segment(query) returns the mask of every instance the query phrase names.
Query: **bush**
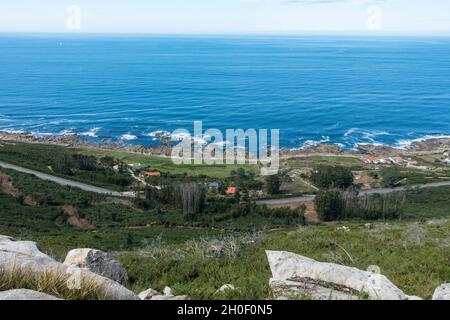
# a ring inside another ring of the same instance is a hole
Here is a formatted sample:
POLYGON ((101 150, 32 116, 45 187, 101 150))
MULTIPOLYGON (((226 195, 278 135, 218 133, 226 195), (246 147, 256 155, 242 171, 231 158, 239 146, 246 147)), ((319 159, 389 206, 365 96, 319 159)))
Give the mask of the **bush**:
POLYGON ((315 200, 315 205, 317 213, 322 221, 332 221, 344 218, 349 219, 376 220, 381 220, 402 219, 403 211, 406 200, 406 195, 402 192, 383 194, 377 194, 361 196, 354 192, 343 192, 337 189, 320 191, 315 200))
POLYGON ((337 189, 331 189, 327 190, 320 190, 315 199, 315 207, 320 219, 323 221, 330 221, 339 220, 342 215, 344 207, 344 200, 342 196, 342 192, 337 189))
POLYGON ((403 177, 399 169, 395 167, 386 167, 382 169, 381 168, 380 173, 382 177, 382 186, 385 187, 394 187, 398 186, 403 177))
POLYGON ((280 179, 278 175, 270 175, 265 178, 265 186, 267 193, 271 195, 278 194, 279 194, 281 185, 281 183, 280 179))
POLYGON ((319 166, 314 170, 310 177, 313 184, 320 188, 325 189, 330 189, 334 188, 345 189, 352 186, 354 177, 352 172, 349 168, 343 167, 323 166, 319 166))

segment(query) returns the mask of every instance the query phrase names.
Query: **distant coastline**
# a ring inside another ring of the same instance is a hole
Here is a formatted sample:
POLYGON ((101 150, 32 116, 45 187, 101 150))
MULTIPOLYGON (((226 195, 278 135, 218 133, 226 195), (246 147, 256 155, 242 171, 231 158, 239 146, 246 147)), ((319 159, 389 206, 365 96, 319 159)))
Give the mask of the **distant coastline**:
MULTIPOLYGON (((281 157, 286 158, 299 156, 328 155, 350 155, 359 156, 370 155, 381 156, 398 154, 413 155, 439 153, 450 150, 450 137, 443 136, 441 137, 432 137, 420 139, 416 139, 410 143, 402 147, 398 147, 378 144, 360 144, 353 149, 349 150, 342 149, 340 144, 328 142, 325 142, 312 145, 307 145, 297 148, 281 148, 280 153, 281 157)), ((0 130, 0 141, 46 144, 51 144, 77 148, 94 148, 112 150, 117 150, 148 155, 165 157, 170 156, 172 143, 166 140, 161 139, 159 144, 154 146, 136 145, 131 145, 123 143, 113 143, 105 141, 94 142, 86 140, 86 136, 73 134, 69 135, 47 135, 41 136, 28 132, 9 132, 0 130)))

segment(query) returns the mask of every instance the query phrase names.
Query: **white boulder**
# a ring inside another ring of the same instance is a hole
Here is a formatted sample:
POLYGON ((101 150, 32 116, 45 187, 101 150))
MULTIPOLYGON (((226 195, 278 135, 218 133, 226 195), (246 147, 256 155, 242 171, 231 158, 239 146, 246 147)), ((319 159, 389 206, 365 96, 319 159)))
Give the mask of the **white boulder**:
POLYGON ((1 292, 0 293, 0 301, 11 300, 42 300, 46 301, 51 300, 61 300, 53 296, 43 293, 31 290, 23 289, 14 289, 16 290, 12 290, 1 292))
POLYGON ((187 296, 183 295, 184 296, 174 296, 170 287, 165 287, 162 294, 159 292, 151 288, 147 290, 140 293, 139 296, 141 300, 165 301, 170 300, 189 300, 191 299, 187 296))
POLYGON ((100 250, 90 249, 85 248, 83 249, 77 249, 71 250, 67 255, 64 264, 70 266, 76 266, 81 268, 85 268, 95 273, 121 283, 125 283, 128 279, 128 274, 126 270, 121 263, 115 260, 106 253, 100 250))
POLYGON ((162 294, 155 290, 150 288, 151 289, 146 290, 142 292, 138 295, 141 300, 151 300, 152 298, 156 296, 160 295, 162 294))
POLYGON ((4 251, 26 255, 32 257, 41 257, 50 259, 54 260, 42 252, 41 252, 39 247, 36 242, 26 241, 15 241, 13 238, 5 236, 0 236, 0 251, 4 251))
POLYGON ((234 286, 230 284, 226 284, 222 286, 214 293, 217 294, 221 294, 226 292, 227 291, 231 291, 236 290, 234 286))
POLYGON ((0 251, 0 270, 7 273, 16 273, 25 275, 31 278, 48 277, 53 274, 57 278, 66 277, 68 288, 78 289, 78 286, 82 287, 85 285, 90 287, 100 293, 102 297, 108 300, 139 300, 138 296, 117 282, 94 273, 86 269, 73 266, 68 266, 56 261, 50 257, 35 249, 36 245, 27 241, 16 241, 7 237, 1 236, 0 241, 3 245, 0 251), (7 243, 8 241, 14 244, 7 243))
POLYGON ((308 296, 317 299, 324 299, 347 300, 363 298, 368 298, 374 300, 406 300, 407 296, 383 275, 331 263, 323 263, 293 253, 276 251, 266 251, 269 263, 272 273, 271 286, 278 295, 283 298, 308 296))
POLYGON ((440 286, 437 288, 436 289, 433 295, 432 300, 450 300, 450 283, 446 284, 444 284, 440 286))

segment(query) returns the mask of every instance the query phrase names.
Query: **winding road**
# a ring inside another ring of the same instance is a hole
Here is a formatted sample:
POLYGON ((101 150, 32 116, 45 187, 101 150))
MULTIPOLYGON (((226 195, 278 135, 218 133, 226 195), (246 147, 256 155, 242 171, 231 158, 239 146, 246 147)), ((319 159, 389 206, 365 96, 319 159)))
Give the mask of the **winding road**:
POLYGON ((103 188, 98 187, 75 181, 47 174, 15 165, 0 161, 0 167, 7 169, 11 169, 19 172, 33 175, 40 179, 44 180, 51 181, 60 185, 78 188, 85 191, 114 196, 123 197, 132 197, 134 193, 124 193, 110 190, 103 188))
MULTIPOLYGON (((305 196, 286 198, 275 199, 255 201, 257 205, 265 205, 278 206, 299 204, 312 202, 316 197, 313 195, 305 195, 305 196)), ((400 191, 404 191, 408 188, 404 187, 397 187, 395 188, 380 188, 376 189, 364 190, 360 191, 359 195, 361 196, 373 194, 386 194, 400 191)), ((444 181, 442 182, 437 182, 411 186, 410 188, 418 188, 420 189, 437 187, 450 186, 450 181, 444 181)))
MULTIPOLYGON (((118 192, 67 179, 47 174, 15 165, 0 161, 0 167, 7 169, 11 169, 20 172, 33 175, 43 180, 48 180, 63 186, 68 186, 91 192, 113 196, 122 197, 135 197, 135 192, 118 192)), ((256 205, 267 205, 278 206, 308 203, 312 202, 316 197, 313 195, 304 195, 306 196, 283 198, 278 199, 262 200, 256 201, 256 205)), ((360 191, 360 196, 372 194, 386 194, 406 190, 406 187, 398 187, 394 188, 382 188, 360 191)), ((437 187, 450 186, 450 181, 443 181, 411 186, 413 188, 418 188, 420 189, 437 187)))

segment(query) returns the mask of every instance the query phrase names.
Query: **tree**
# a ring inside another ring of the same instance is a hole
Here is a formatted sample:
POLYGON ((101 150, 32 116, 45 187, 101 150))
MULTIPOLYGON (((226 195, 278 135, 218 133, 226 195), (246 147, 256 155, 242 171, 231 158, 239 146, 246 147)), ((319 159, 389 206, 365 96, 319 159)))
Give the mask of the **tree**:
POLYGON ((281 181, 278 175, 270 175, 265 178, 265 186, 267 193, 271 195, 278 194, 280 193, 281 181))
POLYGON ((382 169, 381 168, 380 173, 382 177, 382 185, 385 187, 393 187, 398 186, 403 177, 399 169, 395 167, 386 167, 382 169))
POLYGON ((346 189, 353 185, 353 181, 354 179, 352 171, 349 168, 337 166, 336 167, 330 166, 322 166, 317 167, 312 173, 310 178, 314 185, 320 188, 325 189, 337 188, 340 189, 346 189))
POLYGON ((344 200, 341 191, 337 189, 320 190, 314 201, 316 210, 319 216, 322 221, 333 221, 337 220, 342 216, 344 208, 344 200))
POLYGON ((204 211, 206 199, 206 193, 205 189, 196 183, 187 183, 178 185, 175 192, 175 195, 177 206, 182 212, 184 216, 188 219, 194 219, 198 215, 204 211))

